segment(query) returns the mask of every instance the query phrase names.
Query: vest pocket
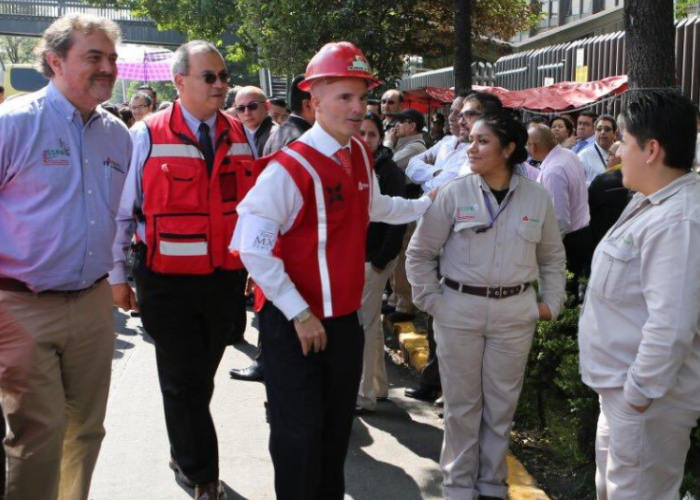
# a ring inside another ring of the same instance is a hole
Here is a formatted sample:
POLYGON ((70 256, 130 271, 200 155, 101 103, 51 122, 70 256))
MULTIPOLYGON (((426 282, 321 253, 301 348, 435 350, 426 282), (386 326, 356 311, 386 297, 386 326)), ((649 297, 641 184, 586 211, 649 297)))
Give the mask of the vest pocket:
POLYGON ((172 208, 188 210, 195 210, 201 206, 202 202, 200 198, 200 178, 202 174, 201 169, 194 166, 176 164, 168 163, 161 166, 162 169, 167 179, 167 205, 172 208))
POLYGON ((155 224, 155 247, 151 264, 151 270, 167 274, 208 274, 213 272, 209 250, 209 220, 207 216, 199 215, 181 215, 179 216, 162 216, 157 218, 155 224))
POLYGON ((222 202, 238 202, 238 188, 237 173, 233 171, 231 172, 227 172, 219 174, 220 187, 222 202))

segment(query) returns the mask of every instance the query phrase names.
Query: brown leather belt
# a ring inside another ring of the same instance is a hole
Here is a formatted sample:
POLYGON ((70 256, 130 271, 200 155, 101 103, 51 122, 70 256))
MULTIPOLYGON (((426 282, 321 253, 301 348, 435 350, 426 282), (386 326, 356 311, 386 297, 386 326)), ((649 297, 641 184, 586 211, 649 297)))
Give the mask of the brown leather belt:
MULTIPOLYGON (((14 292, 18 292, 35 293, 23 282, 10 278, 0 278, 0 290, 14 292)), ((94 288, 98 284, 107 278, 109 274, 105 274, 88 287, 76 290, 46 290, 35 294, 38 295, 74 295, 86 292, 94 288)))
POLYGON ((477 296, 498 299, 510 297, 524 292, 530 287, 530 283, 526 283, 522 285, 507 287, 475 287, 459 283, 444 277, 444 284, 450 288, 459 292, 477 296))

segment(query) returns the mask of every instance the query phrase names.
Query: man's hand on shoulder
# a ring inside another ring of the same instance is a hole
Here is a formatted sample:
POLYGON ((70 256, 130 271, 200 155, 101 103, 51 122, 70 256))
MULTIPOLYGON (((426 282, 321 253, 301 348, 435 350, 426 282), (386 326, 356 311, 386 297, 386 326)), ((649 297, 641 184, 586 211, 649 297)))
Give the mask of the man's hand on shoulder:
POLYGON ((113 301, 116 306, 126 311, 135 310, 133 311, 138 311, 139 309, 134 291, 127 283, 121 283, 112 285, 112 291, 113 301))

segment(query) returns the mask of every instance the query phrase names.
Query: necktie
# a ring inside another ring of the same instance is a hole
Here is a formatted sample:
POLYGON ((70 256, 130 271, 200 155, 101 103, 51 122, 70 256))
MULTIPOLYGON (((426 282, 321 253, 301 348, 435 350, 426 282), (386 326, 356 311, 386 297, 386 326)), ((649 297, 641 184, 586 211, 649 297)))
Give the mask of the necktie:
POLYGON ((350 152, 348 148, 342 148, 336 152, 336 156, 340 161, 340 163, 343 168, 348 176, 352 177, 352 165, 350 156, 350 152))
POLYGON ((198 138, 203 155, 207 165, 207 169, 209 174, 211 175, 213 169, 214 157, 214 152, 212 143, 210 135, 210 127, 206 123, 202 122, 199 127, 198 132, 198 138))

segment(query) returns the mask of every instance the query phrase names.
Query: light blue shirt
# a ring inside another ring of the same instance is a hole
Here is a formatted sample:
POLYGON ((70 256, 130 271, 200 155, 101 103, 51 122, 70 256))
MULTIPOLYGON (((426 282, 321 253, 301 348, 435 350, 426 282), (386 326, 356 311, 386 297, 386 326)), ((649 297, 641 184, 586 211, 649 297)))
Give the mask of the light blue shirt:
POLYGON ((111 248, 116 229, 115 218, 131 155, 131 141, 126 127, 121 120, 99 107, 84 124, 79 111, 50 83, 48 87, 0 106, 0 272, 0 276, 21 281, 36 293, 46 290, 75 290, 90 286, 112 268, 111 248))
POLYGON ((577 154, 591 146, 595 141, 595 135, 591 135, 590 137, 584 140, 580 140, 576 142, 574 146, 570 149, 574 152, 577 153, 577 154))
MULTIPOLYGON (((109 281, 112 284, 126 283, 126 263, 127 251, 135 231, 142 241, 146 241, 146 232, 145 223, 141 221, 136 221, 134 214, 142 209, 143 201, 142 181, 144 165, 149 156, 151 148, 150 134, 145 122, 139 122, 130 130, 133 143, 133 154, 131 158, 131 165, 119 206, 117 217, 117 232, 114 242, 112 254, 115 268, 110 272, 109 281)), ((199 127, 202 122, 186 110, 180 102, 180 109, 187 125, 194 137, 198 138, 199 127)), ((212 144, 216 152, 216 124, 217 114, 215 113, 204 122, 209 126, 212 144)))

